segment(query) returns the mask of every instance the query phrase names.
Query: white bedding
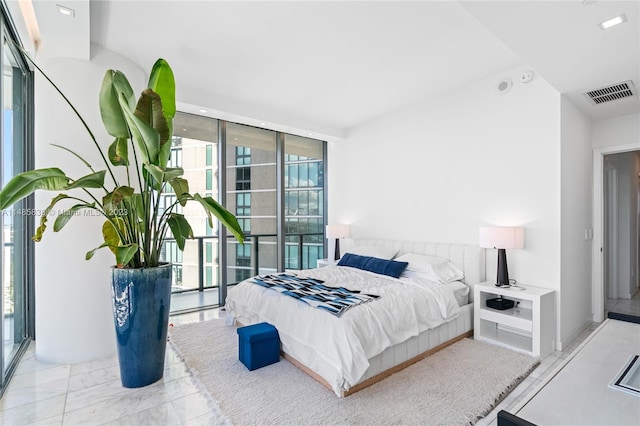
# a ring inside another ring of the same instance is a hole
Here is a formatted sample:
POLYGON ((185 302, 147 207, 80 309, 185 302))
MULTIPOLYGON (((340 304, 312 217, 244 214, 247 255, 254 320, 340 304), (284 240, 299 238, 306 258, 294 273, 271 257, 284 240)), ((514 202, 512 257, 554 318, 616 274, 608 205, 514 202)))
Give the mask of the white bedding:
POLYGON ((405 278, 397 279, 347 267, 330 266, 318 269, 298 271, 299 276, 309 276, 324 280, 328 286, 343 286, 349 289, 380 295, 380 299, 354 307, 338 318, 326 312, 311 307, 303 302, 251 283, 247 280, 229 289, 225 307, 232 319, 246 325, 263 321, 273 324, 278 330, 284 351, 318 374, 330 384, 337 395, 359 381, 369 366, 368 360, 386 349, 426 330, 434 328, 457 317, 460 310, 454 292, 454 287, 416 278, 405 278))
POLYGON ((459 281, 455 281, 445 284, 453 289, 454 295, 459 306, 461 307, 469 303, 470 287, 463 283, 459 281))

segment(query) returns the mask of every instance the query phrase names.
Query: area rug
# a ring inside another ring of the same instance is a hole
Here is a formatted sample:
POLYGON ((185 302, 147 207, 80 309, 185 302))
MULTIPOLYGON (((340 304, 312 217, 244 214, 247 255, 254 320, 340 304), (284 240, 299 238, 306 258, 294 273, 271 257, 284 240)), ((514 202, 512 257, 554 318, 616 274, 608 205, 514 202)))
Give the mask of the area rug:
POLYGON ((201 385, 217 403, 224 414, 236 425, 288 424, 293 425, 360 424, 405 424, 454 425, 473 424, 488 413, 521 381, 539 364, 534 358, 507 349, 468 339, 464 339, 397 373, 365 389, 345 398, 340 398, 283 358, 278 363, 250 372, 238 360, 238 340, 235 327, 227 325, 220 319, 172 327, 170 331, 170 341, 201 385))

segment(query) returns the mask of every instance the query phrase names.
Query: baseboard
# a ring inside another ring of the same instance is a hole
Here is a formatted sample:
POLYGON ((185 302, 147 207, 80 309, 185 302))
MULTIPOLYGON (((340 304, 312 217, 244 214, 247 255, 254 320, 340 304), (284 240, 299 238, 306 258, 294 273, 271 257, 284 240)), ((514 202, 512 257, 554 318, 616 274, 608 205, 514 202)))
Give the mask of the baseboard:
POLYGON ((586 319, 582 326, 579 327, 575 330, 568 336, 564 339, 556 340, 556 346, 555 350, 560 351, 567 347, 581 334, 590 327, 593 322, 589 319, 586 319))

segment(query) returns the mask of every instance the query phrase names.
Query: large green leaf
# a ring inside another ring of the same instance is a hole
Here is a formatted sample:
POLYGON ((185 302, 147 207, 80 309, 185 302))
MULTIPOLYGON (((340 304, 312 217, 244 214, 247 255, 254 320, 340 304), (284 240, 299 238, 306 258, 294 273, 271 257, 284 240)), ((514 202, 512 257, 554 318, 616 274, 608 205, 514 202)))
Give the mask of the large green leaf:
POLYGON ((118 246, 112 247, 106 242, 96 248, 91 250, 87 252, 85 256, 86 260, 90 260, 93 256, 97 250, 108 247, 114 252, 116 259, 116 263, 118 268, 122 268, 130 262, 138 251, 138 245, 135 243, 129 244, 122 246, 118 246))
POLYGON ((179 178, 184 174, 184 170, 181 168, 162 168, 153 164, 149 164, 144 166, 154 178, 157 181, 163 183, 175 178, 179 178))
POLYGON ((18 174, 11 179, 0 192, 0 210, 3 210, 36 191, 40 189, 47 190, 65 190, 70 180, 63 171, 57 168, 47 168, 29 171, 18 174))
POLYGON ((168 181, 177 197, 180 203, 184 208, 190 196, 189 191, 189 184, 187 180, 182 178, 177 177, 169 180, 168 181))
POLYGON ((138 219, 143 220, 145 219, 145 212, 143 199, 142 194, 138 193, 132 194, 130 206, 134 209, 134 210, 138 219))
POLYGON ((121 243, 120 233, 124 231, 124 225, 123 220, 119 218, 116 218, 112 220, 107 220, 103 223, 102 230, 104 241, 108 246, 115 255, 115 248, 119 246, 121 243))
POLYGON ((184 169, 180 167, 175 167, 177 168, 166 168, 165 171, 165 181, 169 181, 169 180, 174 178, 178 178, 184 175, 184 169))
POLYGON ((83 188, 102 188, 104 185, 104 180, 106 172, 107 171, 103 170, 85 176, 80 178, 69 185, 66 189, 83 188))
MULTIPOLYGON (((47 227, 46 224, 48 220, 48 216, 50 212, 53 208, 60 200, 70 198, 67 194, 59 194, 55 197, 54 197, 50 203, 44 211, 40 218, 40 224, 36 230, 35 234, 31 239, 36 242, 40 242, 45 231, 47 227)), ((55 224, 54 227, 55 230, 55 224)))
POLYGON ((124 138, 116 138, 113 143, 109 146, 108 151, 108 156, 109 160, 113 165, 118 166, 129 166, 128 153, 128 139, 124 138))
POLYGON ((138 251, 138 244, 133 243, 122 246, 115 247, 116 263, 118 268, 121 268, 126 265, 131 261, 138 251))
POLYGON ((118 71, 108 70, 105 74, 101 88, 99 98, 100 111, 103 123, 109 134, 118 138, 129 138, 129 132, 120 101, 121 94, 127 100, 127 104, 131 104, 131 100, 133 97, 133 90, 130 85, 124 74, 118 71))
MULTIPOLYGON (((167 165, 171 156, 171 149, 172 143, 168 142, 160 146, 160 150, 158 156, 157 164, 163 167, 167 165)), ((169 130, 169 135, 172 136, 172 125, 167 122, 169 130)))
MULTIPOLYGON (((134 114, 143 121, 158 132, 160 145, 163 145, 168 142, 170 143, 170 137, 169 130, 166 119, 163 113, 161 100, 159 95, 150 89, 145 89, 141 94, 138 100, 134 114)), ((164 167, 164 165, 159 166, 164 167)))
POLYGON ((66 210, 56 217, 54 224, 53 231, 58 232, 62 229, 77 212, 83 209, 95 209, 95 203, 85 203, 81 204, 77 204, 66 210))
POLYGON ((154 164, 146 164, 143 166, 155 180, 158 184, 164 182, 164 174, 165 174, 164 170, 160 167, 154 164))
POLYGON ((157 131, 137 116, 129 109, 125 99, 121 95, 120 99, 120 103, 132 137, 141 152, 143 164, 156 163, 160 149, 159 135, 157 131))
POLYGON ((108 247, 108 243, 104 243, 102 244, 96 248, 93 249, 86 253, 85 258, 86 260, 90 260, 94 255, 96 251, 103 248, 108 247))
POLYGON ((244 243, 244 234, 235 216, 210 197, 202 197, 197 193, 192 197, 203 206, 207 212, 213 214, 235 237, 238 242, 244 243))
POLYGON ((174 213, 172 213, 167 221, 169 225, 173 235, 180 250, 184 250, 185 242, 186 238, 194 238, 193 231, 190 225, 183 215, 174 213))
MULTIPOLYGON (((173 119, 176 113, 175 90, 175 80, 173 72, 166 60, 162 59, 158 59, 154 65, 151 72, 148 87, 160 96, 162 103, 163 112, 166 119, 167 125, 169 132, 169 142, 171 142, 171 136, 173 133, 173 119)), ((167 163, 170 157, 171 151, 171 143, 161 144, 158 162, 159 165, 164 167, 167 163)))
POLYGON ((103 205, 105 212, 109 215, 111 215, 121 207, 120 204, 124 199, 133 195, 134 189, 130 187, 126 186, 120 186, 110 193, 103 197, 103 205))
POLYGON ((173 72, 166 60, 160 58, 155 63, 151 71, 148 87, 158 94, 162 100, 163 111, 166 117, 173 118, 176 113, 175 88, 175 80, 173 72))

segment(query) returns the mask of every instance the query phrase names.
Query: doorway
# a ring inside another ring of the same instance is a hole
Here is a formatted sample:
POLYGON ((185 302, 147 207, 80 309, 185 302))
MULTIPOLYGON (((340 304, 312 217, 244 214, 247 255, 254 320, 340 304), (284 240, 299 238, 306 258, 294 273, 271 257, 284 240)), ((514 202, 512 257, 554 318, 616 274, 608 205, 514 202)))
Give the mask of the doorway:
POLYGON ((594 321, 602 321, 609 312, 613 312, 640 316, 640 298, 638 274, 640 263, 640 151, 630 150, 622 150, 608 153, 595 153, 593 164, 601 168, 594 167, 595 189, 594 227, 596 232, 594 236, 600 236, 600 241, 594 240, 594 321), (599 189, 597 183, 599 179, 600 184, 599 189))

